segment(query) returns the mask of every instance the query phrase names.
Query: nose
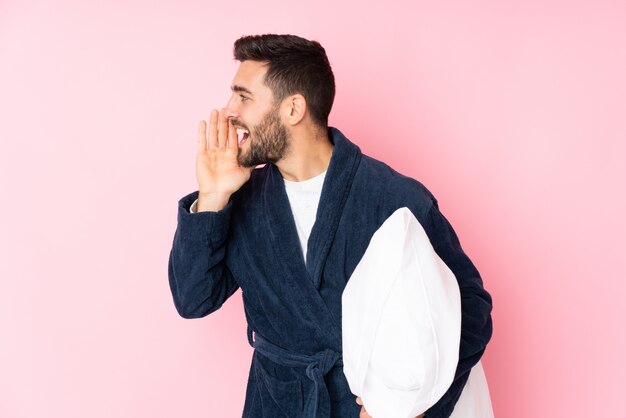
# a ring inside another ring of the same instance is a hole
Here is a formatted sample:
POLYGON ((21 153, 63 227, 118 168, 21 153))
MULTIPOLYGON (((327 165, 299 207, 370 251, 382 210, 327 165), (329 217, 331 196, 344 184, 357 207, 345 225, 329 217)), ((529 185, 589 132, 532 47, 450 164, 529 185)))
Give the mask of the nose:
POLYGON ((228 119, 236 119, 239 115, 236 105, 236 101, 235 101, 232 96, 225 108, 222 109, 228 119))

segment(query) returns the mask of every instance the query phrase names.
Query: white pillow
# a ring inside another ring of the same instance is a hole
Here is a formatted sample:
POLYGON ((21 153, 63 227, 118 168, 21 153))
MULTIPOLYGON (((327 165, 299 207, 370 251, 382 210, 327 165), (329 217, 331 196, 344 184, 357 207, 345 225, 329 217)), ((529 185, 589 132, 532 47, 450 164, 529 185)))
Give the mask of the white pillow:
POLYGON ((342 294, 342 328, 344 372, 352 392, 361 398, 368 413, 375 418, 412 418, 424 412, 438 401, 448 389, 453 380, 458 362, 461 326, 461 301, 457 280, 452 272, 435 252, 423 227, 408 208, 404 207, 395 211, 373 235, 366 251, 349 280, 342 294))

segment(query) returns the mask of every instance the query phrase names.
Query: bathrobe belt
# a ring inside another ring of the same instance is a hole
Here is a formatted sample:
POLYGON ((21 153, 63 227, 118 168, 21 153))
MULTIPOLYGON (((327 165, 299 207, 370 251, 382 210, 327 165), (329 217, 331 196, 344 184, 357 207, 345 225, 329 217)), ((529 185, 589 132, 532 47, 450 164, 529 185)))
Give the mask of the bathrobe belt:
POLYGON ((330 399, 324 377, 336 365, 343 366, 342 355, 334 350, 328 349, 318 352, 313 355, 296 354, 288 351, 270 342, 259 334, 248 328, 248 338, 251 345, 263 355, 274 362, 287 367, 306 367, 306 375, 314 384, 314 390, 313 397, 308 400, 304 405, 303 418, 326 418, 330 417, 330 399), (254 332, 254 338, 251 336, 254 332))

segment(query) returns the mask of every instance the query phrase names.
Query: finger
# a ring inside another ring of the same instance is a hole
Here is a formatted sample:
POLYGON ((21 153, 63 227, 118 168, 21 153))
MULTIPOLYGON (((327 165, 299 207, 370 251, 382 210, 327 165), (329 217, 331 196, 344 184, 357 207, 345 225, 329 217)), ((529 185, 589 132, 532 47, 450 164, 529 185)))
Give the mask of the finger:
POLYGON ((216 109, 212 109, 211 111, 209 123, 208 140, 208 146, 209 148, 218 146, 217 132, 218 130, 218 119, 219 113, 216 109))
POLYGON ((356 403, 359 405, 363 405, 363 403, 360 397, 357 397, 356 399, 356 403))
POLYGON ((229 118, 228 123, 229 127, 228 132, 228 142, 227 146, 233 150, 237 150, 238 146, 238 141, 237 128, 233 125, 231 120, 229 118))
POLYGON ((206 150, 207 149, 206 130, 206 122, 203 120, 201 120, 198 127, 198 153, 200 153, 206 150))
POLYGON ((227 112, 224 107, 219 114, 219 118, 218 141, 218 147, 226 147, 227 139, 228 139, 229 123, 227 116, 227 112))

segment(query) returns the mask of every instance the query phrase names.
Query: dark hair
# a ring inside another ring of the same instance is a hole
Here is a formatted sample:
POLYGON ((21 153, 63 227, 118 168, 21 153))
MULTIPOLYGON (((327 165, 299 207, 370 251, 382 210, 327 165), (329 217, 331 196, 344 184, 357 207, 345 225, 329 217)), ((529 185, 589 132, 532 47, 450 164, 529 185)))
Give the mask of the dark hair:
POLYGON ((328 117, 335 97, 335 83, 333 73, 325 51, 319 42, 309 40, 293 35, 266 34, 240 37, 234 44, 234 58, 239 61, 251 60, 255 61, 268 62, 268 68, 265 78, 265 84, 272 90, 275 101, 280 101, 290 94, 299 93, 305 97, 312 119, 319 125, 326 128, 328 124, 328 117))

